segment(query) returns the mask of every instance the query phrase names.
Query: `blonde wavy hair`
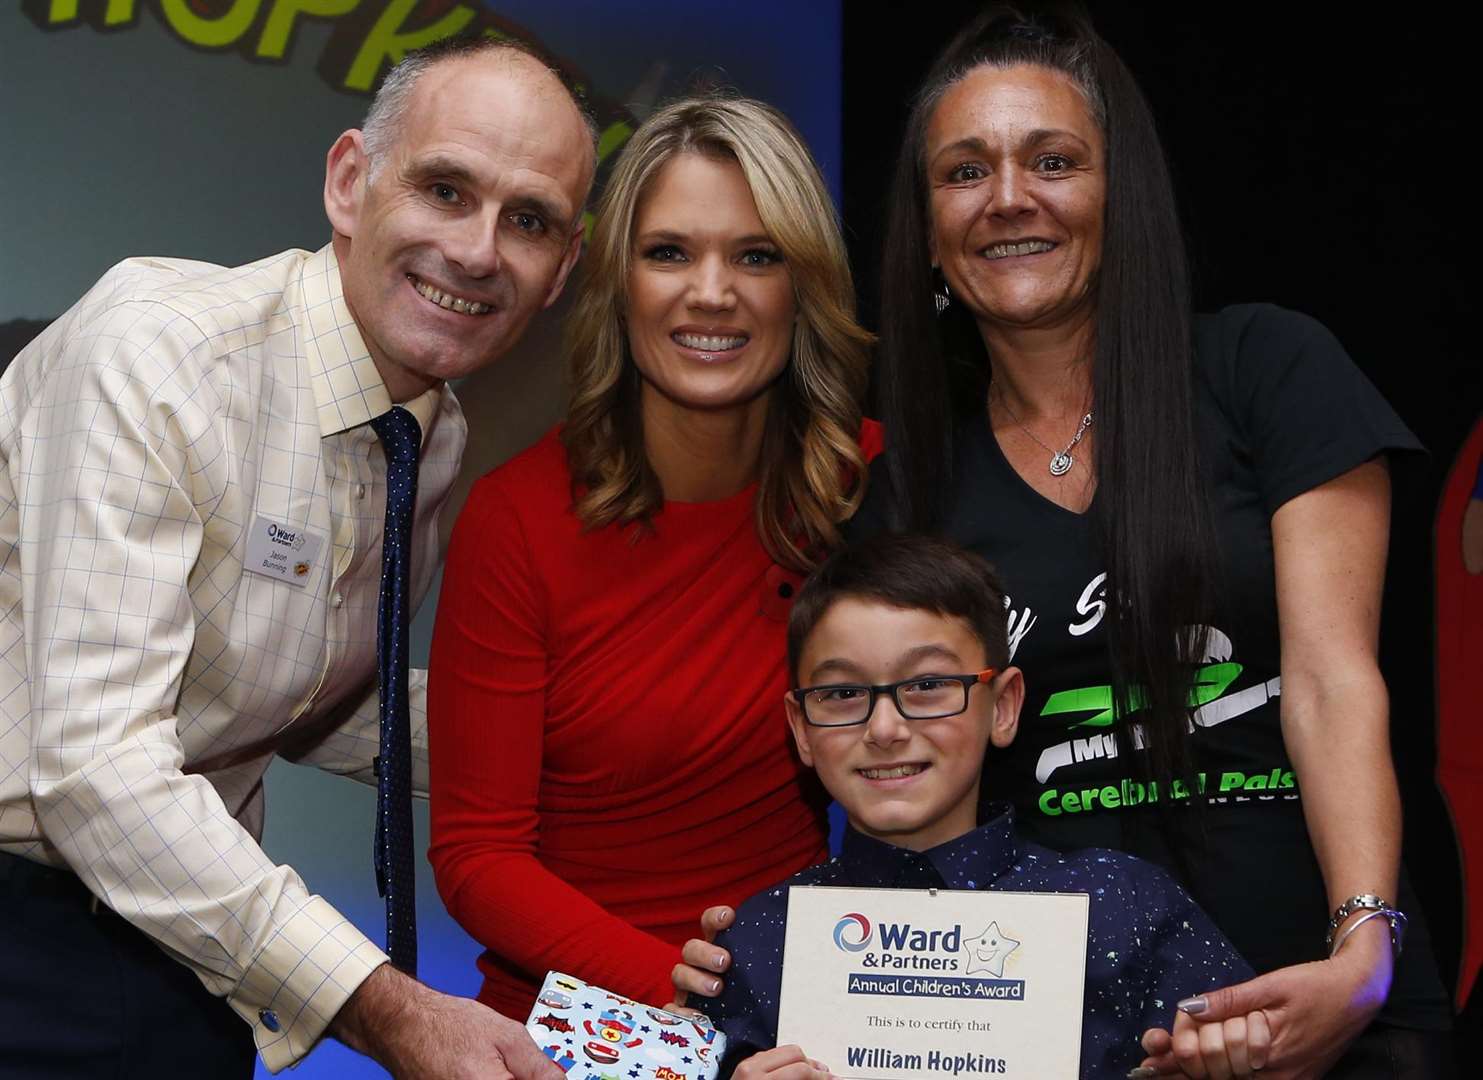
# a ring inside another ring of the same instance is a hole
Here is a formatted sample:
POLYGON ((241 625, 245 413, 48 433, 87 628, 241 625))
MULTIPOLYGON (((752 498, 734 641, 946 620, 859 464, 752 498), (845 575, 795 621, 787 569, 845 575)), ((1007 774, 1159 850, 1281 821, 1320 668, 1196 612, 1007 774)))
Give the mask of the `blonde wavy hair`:
POLYGON ((791 273, 797 315, 789 364, 772 389, 759 466, 756 528, 766 550, 777 563, 805 572, 840 541, 838 525, 855 511, 863 494, 864 460, 858 442, 872 336, 856 323, 853 283, 836 214, 818 169, 802 139, 779 111, 761 102, 733 96, 710 95, 679 100, 655 112, 631 136, 597 206, 581 292, 567 323, 570 390, 568 415, 562 435, 572 475, 574 512, 589 530, 613 523, 647 525, 664 500, 659 482, 646 457, 639 408, 640 378, 630 354, 624 321, 636 209, 644 192, 665 164, 679 154, 694 153, 737 162, 747 180, 762 223, 791 273))

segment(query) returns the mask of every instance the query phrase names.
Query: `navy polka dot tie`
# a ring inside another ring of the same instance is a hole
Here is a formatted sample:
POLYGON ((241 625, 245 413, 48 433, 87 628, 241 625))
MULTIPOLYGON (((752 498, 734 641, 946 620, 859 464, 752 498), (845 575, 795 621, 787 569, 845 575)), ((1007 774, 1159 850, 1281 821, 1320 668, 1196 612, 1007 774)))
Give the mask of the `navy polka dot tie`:
POLYGON ((378 622, 378 663, 380 698, 380 754, 377 762, 378 792, 374 859, 379 892, 386 900, 387 952, 394 965, 411 976, 416 974, 417 955, 411 790, 411 742, 408 697, 408 649, 412 530, 421 432, 417 419, 408 410, 397 407, 371 421, 387 457, 387 501, 378 622))

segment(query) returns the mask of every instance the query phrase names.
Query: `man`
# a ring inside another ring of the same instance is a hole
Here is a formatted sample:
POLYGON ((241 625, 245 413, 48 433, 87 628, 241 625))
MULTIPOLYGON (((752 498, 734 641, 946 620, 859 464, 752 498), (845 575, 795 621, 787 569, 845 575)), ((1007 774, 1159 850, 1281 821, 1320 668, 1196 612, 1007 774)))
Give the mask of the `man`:
MULTIPOLYGON (((421 434, 410 542, 412 603, 425 594, 436 565, 438 511, 455 476, 467 429, 446 381, 490 364, 517 340, 534 313, 556 300, 580 250, 581 215, 595 166, 592 129, 559 78, 524 49, 482 39, 415 53, 388 77, 361 130, 343 133, 328 154, 324 198, 334 240, 318 253, 291 252, 233 269, 167 259, 123 262, 13 361, 0 386, 0 856, 0 1077, 126 1075, 248 1075, 255 1049, 273 1071, 298 1061, 326 1031, 403 1076, 559 1076, 518 1025, 473 1002, 438 994, 393 968, 382 951, 261 849, 262 776, 275 752, 368 780, 378 748, 377 637, 391 444, 377 446, 385 416, 409 412, 421 434)), ((420 679, 412 684, 413 786, 426 791, 425 723, 420 679)))

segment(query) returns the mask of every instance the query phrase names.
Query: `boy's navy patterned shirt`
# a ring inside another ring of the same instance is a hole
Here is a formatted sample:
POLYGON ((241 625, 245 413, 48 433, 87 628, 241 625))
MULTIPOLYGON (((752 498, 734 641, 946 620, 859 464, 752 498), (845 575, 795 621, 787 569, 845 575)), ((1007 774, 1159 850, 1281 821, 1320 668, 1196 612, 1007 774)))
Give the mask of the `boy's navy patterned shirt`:
POLYGON ((993 807, 993 819, 961 837, 921 853, 901 848, 846 829, 841 854, 749 899, 739 907, 734 925, 716 939, 733 956, 723 992, 706 1010, 729 1040, 723 1077, 748 1055, 775 1046, 789 887, 799 885, 1086 893, 1090 897, 1081 1058, 1081 1077, 1122 1076, 1146 1057, 1138 1040, 1149 1027, 1172 1027, 1177 1000, 1253 977, 1251 969, 1193 900, 1163 870, 1124 853, 1097 848, 1063 854, 1018 840, 1012 810, 1005 804, 993 807))

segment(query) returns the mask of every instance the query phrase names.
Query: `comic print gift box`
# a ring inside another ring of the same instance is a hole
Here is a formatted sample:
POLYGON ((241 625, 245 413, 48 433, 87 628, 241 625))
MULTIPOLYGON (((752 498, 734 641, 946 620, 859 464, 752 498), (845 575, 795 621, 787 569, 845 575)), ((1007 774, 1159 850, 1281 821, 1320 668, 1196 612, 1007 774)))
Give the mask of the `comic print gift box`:
POLYGON ((644 1005, 567 975, 549 971, 526 1026, 538 1045, 573 1080, 715 1080, 726 1043, 725 1037, 708 1023, 644 1005))

